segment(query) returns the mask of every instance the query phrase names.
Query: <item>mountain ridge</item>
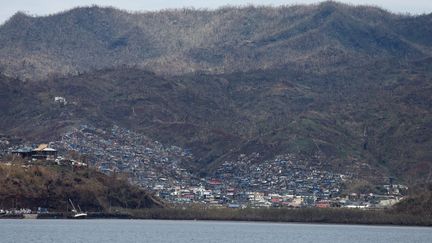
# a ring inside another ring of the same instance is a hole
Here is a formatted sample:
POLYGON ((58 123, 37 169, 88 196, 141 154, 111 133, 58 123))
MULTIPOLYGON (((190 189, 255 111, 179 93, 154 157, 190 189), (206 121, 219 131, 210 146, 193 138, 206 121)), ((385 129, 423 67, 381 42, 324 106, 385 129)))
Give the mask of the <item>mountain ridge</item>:
POLYGON ((378 58, 406 58, 411 59, 432 54, 430 25, 422 24, 432 21, 430 15, 410 16, 392 14, 376 8, 368 7, 357 7, 331 2, 326 2, 321 4, 271 8, 267 7, 224 8, 213 11, 203 10, 172 10, 156 12, 130 13, 112 8, 87 7, 74 9, 45 17, 30 17, 20 12, 0 27, 0 56, 4 60, 0 64, 5 74, 23 79, 42 79, 54 74, 73 74, 94 69, 114 67, 124 65, 135 66, 154 71, 159 74, 175 75, 198 71, 213 73, 235 72, 237 70, 251 70, 261 68, 274 68, 279 65, 294 62, 318 62, 310 55, 318 55, 319 66, 328 53, 319 52, 329 47, 338 49, 355 59, 378 58), (415 35, 411 35, 413 26, 421 26, 415 35))

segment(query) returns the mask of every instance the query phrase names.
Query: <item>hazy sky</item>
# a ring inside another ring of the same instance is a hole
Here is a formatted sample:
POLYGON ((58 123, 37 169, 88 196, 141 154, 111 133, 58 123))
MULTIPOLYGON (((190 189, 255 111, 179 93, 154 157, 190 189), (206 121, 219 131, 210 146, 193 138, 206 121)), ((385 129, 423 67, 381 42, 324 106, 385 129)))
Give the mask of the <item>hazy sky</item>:
MULTIPOLYGON (((318 0, 0 0, 0 24, 9 18, 18 11, 23 11, 29 14, 36 15, 46 15, 79 6, 86 6, 94 4, 102 6, 113 6, 118 8, 137 11, 154 10, 169 8, 194 7, 197 8, 216 8, 221 6, 230 5, 260 4, 263 5, 286 5, 300 3, 311 3, 322 2, 318 0)), ((339 1, 356 4, 366 4, 379 6, 397 13, 406 13, 419 14, 432 12, 432 0, 343 0, 339 1)))

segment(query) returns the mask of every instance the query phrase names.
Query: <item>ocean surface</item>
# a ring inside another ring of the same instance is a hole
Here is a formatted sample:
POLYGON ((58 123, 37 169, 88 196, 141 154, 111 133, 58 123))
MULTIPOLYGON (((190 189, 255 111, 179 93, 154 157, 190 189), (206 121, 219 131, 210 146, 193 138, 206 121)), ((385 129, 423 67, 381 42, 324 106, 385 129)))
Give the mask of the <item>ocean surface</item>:
POLYGON ((6 220, 0 220, 0 242, 54 242, 58 243, 69 242, 178 242, 261 242, 321 242, 357 242, 419 242, 423 243, 432 242, 432 228, 420 227, 374 226, 342 225, 312 224, 277 223, 239 222, 189 221, 137 220, 6 220))

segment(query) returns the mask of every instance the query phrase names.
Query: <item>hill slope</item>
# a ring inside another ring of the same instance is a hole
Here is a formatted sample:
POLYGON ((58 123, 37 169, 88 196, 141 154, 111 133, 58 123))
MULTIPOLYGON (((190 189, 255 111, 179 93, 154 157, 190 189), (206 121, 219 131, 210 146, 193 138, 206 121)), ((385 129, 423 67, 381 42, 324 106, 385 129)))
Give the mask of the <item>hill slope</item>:
POLYGON ((79 205, 84 211, 97 211, 95 212, 107 211, 112 207, 134 209, 156 207, 163 207, 164 205, 160 200, 142 190, 130 185, 126 181, 116 178, 107 176, 99 172, 88 169, 79 169, 74 171, 70 168, 51 166, 33 166, 28 168, 22 167, 18 164, 7 165, 1 163, 0 168, 0 207, 5 208, 30 208, 34 210, 38 207, 45 207, 53 211, 66 211, 70 199, 79 205))
POLYGON ((327 64, 337 65, 347 62, 362 64, 371 60, 391 58, 408 59, 430 56, 432 44, 431 16, 403 16, 391 14, 380 9, 369 7, 354 7, 333 2, 325 2, 318 5, 297 6, 273 8, 266 7, 224 8, 214 11, 194 10, 176 10, 142 13, 130 13, 110 8, 89 7, 81 8, 45 17, 31 17, 19 12, 0 27, 0 65, 6 75, 27 79, 43 78, 53 74, 66 74, 122 65, 128 65, 146 68, 161 74, 175 74, 202 71, 217 73, 263 68, 270 69, 292 62, 313 66, 327 64))
POLYGON ((430 58, 401 65, 390 61, 370 64, 343 72, 336 68, 323 70, 309 71, 291 65, 289 69, 280 69, 216 75, 197 74, 166 78, 160 77, 151 72, 125 68, 102 70, 81 75, 46 81, 11 84, 15 82, 3 76, 2 90, 6 95, 1 98, 5 108, 1 112, 0 128, 7 133, 29 138, 54 139, 71 126, 90 123, 102 127, 109 127, 114 123, 142 133, 165 144, 173 144, 192 149, 200 168, 212 167, 225 160, 235 159, 240 154, 258 152, 268 158, 279 154, 292 153, 309 158, 319 156, 335 170, 355 170, 367 175, 376 169, 383 177, 390 174, 399 177, 418 180, 430 178, 432 155, 430 151, 432 141, 429 135, 432 131, 431 92, 432 63, 430 58), (65 97, 69 104, 63 105, 54 102, 55 95, 65 97), (368 170, 360 169, 361 163, 370 166, 368 170))
POLYGON ((315 5, 272 8, 265 7, 225 8, 214 11, 192 10, 179 10, 132 14, 110 8, 80 8, 50 16, 34 18, 18 13, 0 28, 0 128, 2 132, 28 138, 47 140, 59 135, 69 127, 81 124, 93 124, 103 127, 117 124, 145 134, 154 139, 192 149, 199 167, 208 172, 225 160, 233 160, 240 154, 258 152, 268 158, 280 154, 291 153, 311 159, 318 158, 336 170, 352 170, 365 176, 371 175, 381 177, 392 175, 410 180, 430 180, 432 176, 432 111, 431 15, 413 16, 395 15, 374 7, 355 7, 333 2, 315 5), (54 102, 56 96, 64 96, 69 103, 63 106, 54 102))

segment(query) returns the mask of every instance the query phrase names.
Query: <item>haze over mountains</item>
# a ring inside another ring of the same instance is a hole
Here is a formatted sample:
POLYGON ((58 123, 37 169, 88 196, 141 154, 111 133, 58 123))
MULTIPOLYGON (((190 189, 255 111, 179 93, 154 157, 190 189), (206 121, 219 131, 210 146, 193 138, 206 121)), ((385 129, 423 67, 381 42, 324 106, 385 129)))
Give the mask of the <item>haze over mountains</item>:
POLYGON ((31 138, 54 137, 67 127, 85 122, 106 126, 115 123, 132 129, 164 142, 190 148, 197 158, 198 167, 211 169, 214 165, 242 153, 258 152, 270 157, 285 153, 293 153, 307 157, 319 157, 337 170, 364 164, 381 173, 407 179, 431 180, 432 169, 432 15, 410 16, 395 15, 374 7, 357 7, 331 2, 321 4, 274 8, 263 7, 223 8, 215 11, 183 10, 146 13, 129 13, 110 8, 79 8, 52 16, 35 18, 18 13, 0 27, 0 118, 0 132, 31 138), (64 96, 71 103, 65 106, 53 105, 54 96, 64 96))

